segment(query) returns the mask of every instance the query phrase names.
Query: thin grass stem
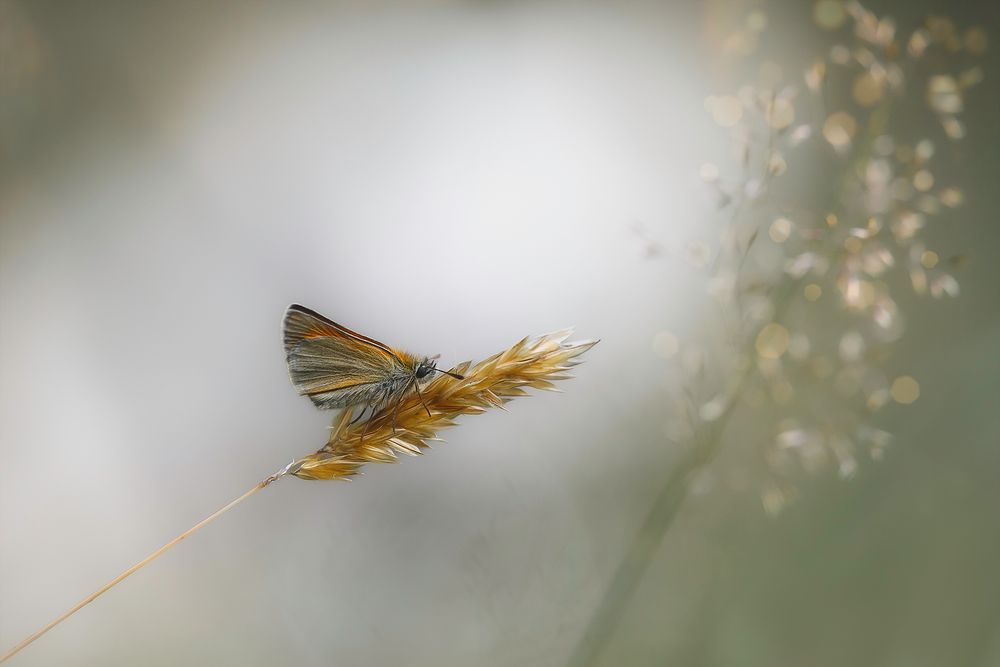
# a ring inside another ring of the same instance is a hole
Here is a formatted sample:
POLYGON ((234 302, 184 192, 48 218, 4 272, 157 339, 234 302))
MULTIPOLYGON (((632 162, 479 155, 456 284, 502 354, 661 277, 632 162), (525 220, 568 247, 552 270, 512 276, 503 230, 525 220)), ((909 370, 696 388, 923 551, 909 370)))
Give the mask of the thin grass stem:
POLYGON ((0 658, 0 664, 11 658, 65 620, 137 571, 150 563, 179 543, 248 498, 269 485, 289 472, 290 466, 266 478, 246 492, 182 533, 147 556, 89 595, 81 601, 11 649, 0 658))

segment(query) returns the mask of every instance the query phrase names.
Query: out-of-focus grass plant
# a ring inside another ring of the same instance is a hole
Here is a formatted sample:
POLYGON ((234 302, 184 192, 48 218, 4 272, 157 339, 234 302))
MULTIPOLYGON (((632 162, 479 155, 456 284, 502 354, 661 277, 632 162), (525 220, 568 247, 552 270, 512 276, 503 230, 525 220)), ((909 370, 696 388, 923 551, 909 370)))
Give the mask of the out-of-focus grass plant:
MULTIPOLYGON (((573 666, 592 663, 610 637, 646 567, 697 475, 726 473, 708 467, 722 449, 744 448, 742 461, 757 462, 760 475, 751 475, 766 512, 776 514, 797 494, 804 476, 828 470, 849 479, 864 461, 881 458, 892 437, 879 423, 879 411, 890 402, 909 404, 919 399, 920 383, 909 375, 890 376, 888 360, 905 330, 903 290, 934 298, 957 297, 960 285, 954 275, 966 256, 942 257, 922 241, 922 230, 939 220, 947 220, 962 203, 963 191, 948 175, 949 149, 966 137, 961 113, 984 74, 977 61, 986 49, 987 35, 977 26, 962 31, 948 18, 934 16, 904 35, 890 17, 878 17, 858 3, 821 0, 812 7, 818 28, 836 33, 837 42, 815 61, 797 64, 762 62, 756 82, 705 100, 705 110, 733 138, 733 164, 703 164, 700 174, 719 201, 718 244, 692 243, 682 252, 669 253, 652 232, 642 233, 650 256, 682 256, 707 270, 711 307, 696 339, 688 342, 665 330, 653 337, 654 352, 670 360, 676 400, 668 425, 672 441, 684 451, 614 577, 571 660, 573 666), (752 429, 726 430, 735 415, 752 415, 752 429), (820 175, 803 185, 801 174, 820 175)), ((724 51, 745 62, 761 40, 769 21, 756 9, 722 44, 724 51)))

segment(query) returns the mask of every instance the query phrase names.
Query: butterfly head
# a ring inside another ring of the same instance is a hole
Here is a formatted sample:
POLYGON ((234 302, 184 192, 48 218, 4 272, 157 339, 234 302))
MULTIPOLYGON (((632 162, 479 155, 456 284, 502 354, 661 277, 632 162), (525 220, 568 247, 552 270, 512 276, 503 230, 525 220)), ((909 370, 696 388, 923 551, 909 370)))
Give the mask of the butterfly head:
POLYGON ((464 376, 437 368, 436 365, 436 358, 430 357, 421 360, 416 366, 414 370, 414 376, 418 381, 423 382, 434 373, 443 373, 457 379, 464 379, 464 376))
POLYGON ((436 371, 436 362, 430 358, 425 358, 418 363, 414 371, 415 377, 419 380, 423 380, 436 371))

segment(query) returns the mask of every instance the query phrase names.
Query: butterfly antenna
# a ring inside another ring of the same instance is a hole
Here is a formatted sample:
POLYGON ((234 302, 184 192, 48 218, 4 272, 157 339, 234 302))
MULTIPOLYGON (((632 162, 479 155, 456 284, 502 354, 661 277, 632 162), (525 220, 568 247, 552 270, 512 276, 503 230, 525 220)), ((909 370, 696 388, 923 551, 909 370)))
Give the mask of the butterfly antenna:
POLYGON ((442 373, 459 380, 463 380, 466 378, 463 375, 437 368, 432 369, 438 372, 442 373))

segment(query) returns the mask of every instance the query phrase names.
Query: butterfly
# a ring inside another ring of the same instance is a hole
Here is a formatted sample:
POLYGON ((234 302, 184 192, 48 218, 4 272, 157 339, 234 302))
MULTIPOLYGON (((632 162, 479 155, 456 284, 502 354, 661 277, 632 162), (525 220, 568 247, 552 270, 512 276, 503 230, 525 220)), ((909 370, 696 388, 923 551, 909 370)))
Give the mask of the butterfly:
MULTIPOLYGON (((322 409, 342 408, 360 405, 370 408, 372 415, 391 404, 399 405, 400 400, 412 390, 416 391, 429 416, 430 412, 420 393, 420 387, 435 373, 443 373, 460 380, 465 376, 437 368, 435 358, 415 356, 353 331, 301 305, 293 304, 286 311, 283 323, 283 339, 290 379, 300 394, 308 396, 316 406, 322 409)), ((365 413, 364 408, 355 421, 365 413)))

